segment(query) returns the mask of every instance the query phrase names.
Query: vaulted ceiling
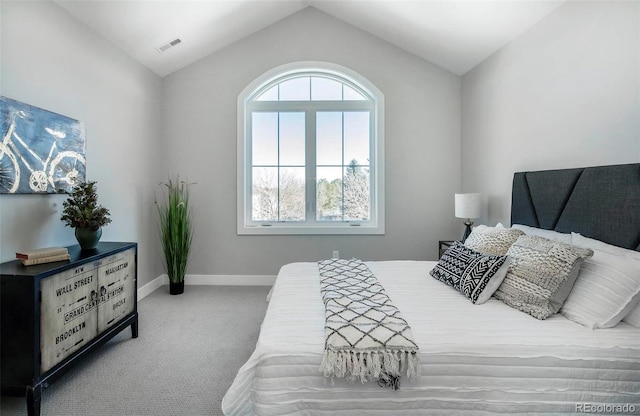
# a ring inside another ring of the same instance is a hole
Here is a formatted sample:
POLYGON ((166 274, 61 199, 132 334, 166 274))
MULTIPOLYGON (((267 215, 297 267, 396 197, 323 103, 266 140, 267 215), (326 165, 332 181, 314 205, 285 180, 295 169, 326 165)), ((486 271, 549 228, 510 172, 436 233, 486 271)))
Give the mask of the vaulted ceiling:
POLYGON ((161 76, 165 76, 278 21, 306 7, 313 7, 374 35, 458 75, 462 75, 522 33, 564 2, 558 0, 336 0, 141 0, 53 0, 73 15, 110 41, 136 60, 161 76), (180 43, 160 53, 157 49, 179 38, 180 43))

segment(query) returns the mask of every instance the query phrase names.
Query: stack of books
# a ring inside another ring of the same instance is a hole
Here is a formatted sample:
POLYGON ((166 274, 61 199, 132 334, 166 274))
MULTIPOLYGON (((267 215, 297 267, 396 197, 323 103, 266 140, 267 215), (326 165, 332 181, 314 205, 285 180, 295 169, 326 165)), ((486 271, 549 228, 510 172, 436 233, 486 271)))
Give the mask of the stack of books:
POLYGON ((16 258, 21 260, 23 265, 25 266, 70 260, 70 256, 66 247, 49 247, 48 248, 36 249, 20 252, 16 252, 16 258))

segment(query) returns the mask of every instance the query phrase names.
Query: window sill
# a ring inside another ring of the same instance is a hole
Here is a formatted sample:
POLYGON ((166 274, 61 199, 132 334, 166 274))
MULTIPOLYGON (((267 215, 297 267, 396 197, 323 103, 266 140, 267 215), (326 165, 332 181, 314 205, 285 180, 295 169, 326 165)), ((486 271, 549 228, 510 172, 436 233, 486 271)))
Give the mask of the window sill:
POLYGON ((239 225, 237 231, 237 235, 385 235, 384 226, 355 226, 351 225, 335 226, 290 226, 278 224, 269 226, 249 226, 239 225))

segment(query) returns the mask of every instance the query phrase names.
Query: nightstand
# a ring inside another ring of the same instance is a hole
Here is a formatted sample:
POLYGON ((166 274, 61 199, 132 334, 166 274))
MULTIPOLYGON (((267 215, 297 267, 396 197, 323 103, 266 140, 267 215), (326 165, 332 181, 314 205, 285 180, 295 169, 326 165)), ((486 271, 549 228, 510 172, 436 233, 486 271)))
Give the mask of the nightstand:
POLYGON ((439 257, 443 257, 442 256, 447 249, 451 246, 452 246, 455 241, 444 240, 440 240, 439 243, 439 257))

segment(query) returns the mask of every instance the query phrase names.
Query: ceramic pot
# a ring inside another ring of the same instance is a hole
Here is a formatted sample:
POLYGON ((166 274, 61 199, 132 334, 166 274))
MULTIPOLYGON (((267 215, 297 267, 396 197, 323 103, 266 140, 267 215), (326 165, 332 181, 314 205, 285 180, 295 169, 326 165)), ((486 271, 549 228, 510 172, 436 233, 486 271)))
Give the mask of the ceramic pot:
POLYGON ((174 282, 170 281, 170 285, 169 286, 171 295, 178 295, 183 293, 184 291, 184 280, 179 282, 174 282))
POLYGON ((75 236, 82 250, 91 250, 96 248, 101 237, 102 233, 101 227, 96 230, 89 228, 78 227, 80 228, 75 228, 75 236))

